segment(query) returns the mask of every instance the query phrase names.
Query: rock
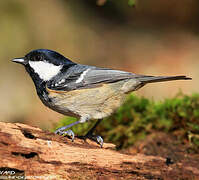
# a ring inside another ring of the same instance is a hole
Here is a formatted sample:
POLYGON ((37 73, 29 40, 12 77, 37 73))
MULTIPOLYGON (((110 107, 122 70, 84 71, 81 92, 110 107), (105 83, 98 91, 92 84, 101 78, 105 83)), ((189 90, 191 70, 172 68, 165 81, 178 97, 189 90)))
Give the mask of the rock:
POLYGON ((101 148, 96 144, 90 141, 84 142, 86 141, 76 138, 74 142, 66 137, 62 137, 51 132, 43 131, 39 128, 17 123, 16 124, 0 122, 0 179, 11 176, 16 176, 16 178, 25 177, 31 179, 91 179, 173 179, 195 179, 199 178, 199 170, 195 167, 181 163, 176 164, 169 159, 158 156, 148 156, 140 153, 135 155, 121 153, 115 150, 115 146, 111 144, 105 143, 103 148, 101 148))

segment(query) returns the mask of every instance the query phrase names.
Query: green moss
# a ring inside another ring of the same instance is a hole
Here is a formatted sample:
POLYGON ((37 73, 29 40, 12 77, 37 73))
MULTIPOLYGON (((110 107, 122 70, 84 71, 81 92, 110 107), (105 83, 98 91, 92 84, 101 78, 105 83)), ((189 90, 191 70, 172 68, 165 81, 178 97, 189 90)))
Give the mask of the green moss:
MULTIPOLYGON (((105 142, 111 142, 117 145, 118 148, 125 148, 133 144, 137 141, 143 139, 152 132, 156 131, 160 131, 170 133, 177 131, 181 131, 179 139, 186 138, 188 139, 188 135, 191 133, 198 135, 199 133, 199 94, 194 94, 190 96, 184 95, 180 93, 171 99, 166 99, 163 101, 156 102, 142 97, 135 96, 134 94, 129 95, 129 96, 125 103, 112 116, 105 118, 97 128, 97 134, 101 135, 104 138, 105 142)), ((76 125, 71 129, 77 134, 85 134, 94 122, 92 121, 87 123, 76 125)), ((61 120, 58 127, 69 124, 77 120, 70 117, 66 117, 61 120)), ((198 147, 199 141, 194 135, 194 139, 190 142, 198 147)))

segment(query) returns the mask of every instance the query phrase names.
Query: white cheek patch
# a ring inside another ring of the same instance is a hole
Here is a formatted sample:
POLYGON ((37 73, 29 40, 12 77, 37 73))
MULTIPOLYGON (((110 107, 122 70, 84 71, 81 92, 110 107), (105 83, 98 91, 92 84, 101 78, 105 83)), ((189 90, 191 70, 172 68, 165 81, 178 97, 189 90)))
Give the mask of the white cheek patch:
POLYGON ((58 66, 55 65, 47 62, 48 61, 29 61, 29 64, 34 71, 36 73, 37 73, 42 80, 47 81, 49 80, 59 73, 63 66, 62 65, 58 66))

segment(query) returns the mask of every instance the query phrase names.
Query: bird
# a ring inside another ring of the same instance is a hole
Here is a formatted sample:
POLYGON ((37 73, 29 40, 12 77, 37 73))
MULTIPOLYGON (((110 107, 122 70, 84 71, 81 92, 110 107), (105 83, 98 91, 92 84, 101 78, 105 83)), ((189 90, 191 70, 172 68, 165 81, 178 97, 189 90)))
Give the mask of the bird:
POLYGON ((102 148, 103 144, 103 140, 101 136, 95 135, 93 132, 102 119, 109 116, 117 110, 123 103, 128 94, 139 89, 149 83, 177 80, 191 80, 192 78, 183 75, 173 76, 161 76, 141 75, 119 70, 112 69, 80 64, 73 62, 59 53, 52 50, 44 49, 37 49, 31 51, 23 57, 11 59, 13 62, 21 64, 25 67, 25 69, 32 79, 36 89, 37 94, 44 105, 53 110, 64 115, 75 117, 79 120, 69 125, 58 128, 55 132, 55 134, 64 135, 69 135, 73 141, 74 140, 75 134, 70 128, 75 125, 80 123, 84 123, 91 120, 97 120, 94 126, 82 137, 88 138, 98 143, 102 148))

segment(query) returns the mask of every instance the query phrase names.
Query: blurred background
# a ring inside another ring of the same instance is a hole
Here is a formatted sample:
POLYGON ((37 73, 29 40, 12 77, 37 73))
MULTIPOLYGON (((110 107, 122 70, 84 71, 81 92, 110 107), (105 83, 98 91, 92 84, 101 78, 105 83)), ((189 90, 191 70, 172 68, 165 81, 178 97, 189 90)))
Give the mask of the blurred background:
POLYGON ((198 69, 199 65, 199 0, 149 0, 116 0, 52 0, 47 0, 43 1, 39 0, 30 1, 24 0, 2 0, 0 3, 0 105, 0 113, 1 121, 12 122, 21 122, 38 126, 44 129, 51 129, 59 120, 63 116, 47 108, 41 103, 36 94, 32 81, 22 66, 10 62, 10 60, 16 57, 21 57, 33 49, 45 48, 54 50, 59 52, 70 59, 78 63, 100 66, 128 71, 140 74, 153 75, 186 75, 192 77, 193 81, 181 81, 151 84, 139 90, 136 94, 155 100, 162 100, 173 96, 180 91, 186 94, 191 94, 198 91, 199 85, 199 73, 198 69))

